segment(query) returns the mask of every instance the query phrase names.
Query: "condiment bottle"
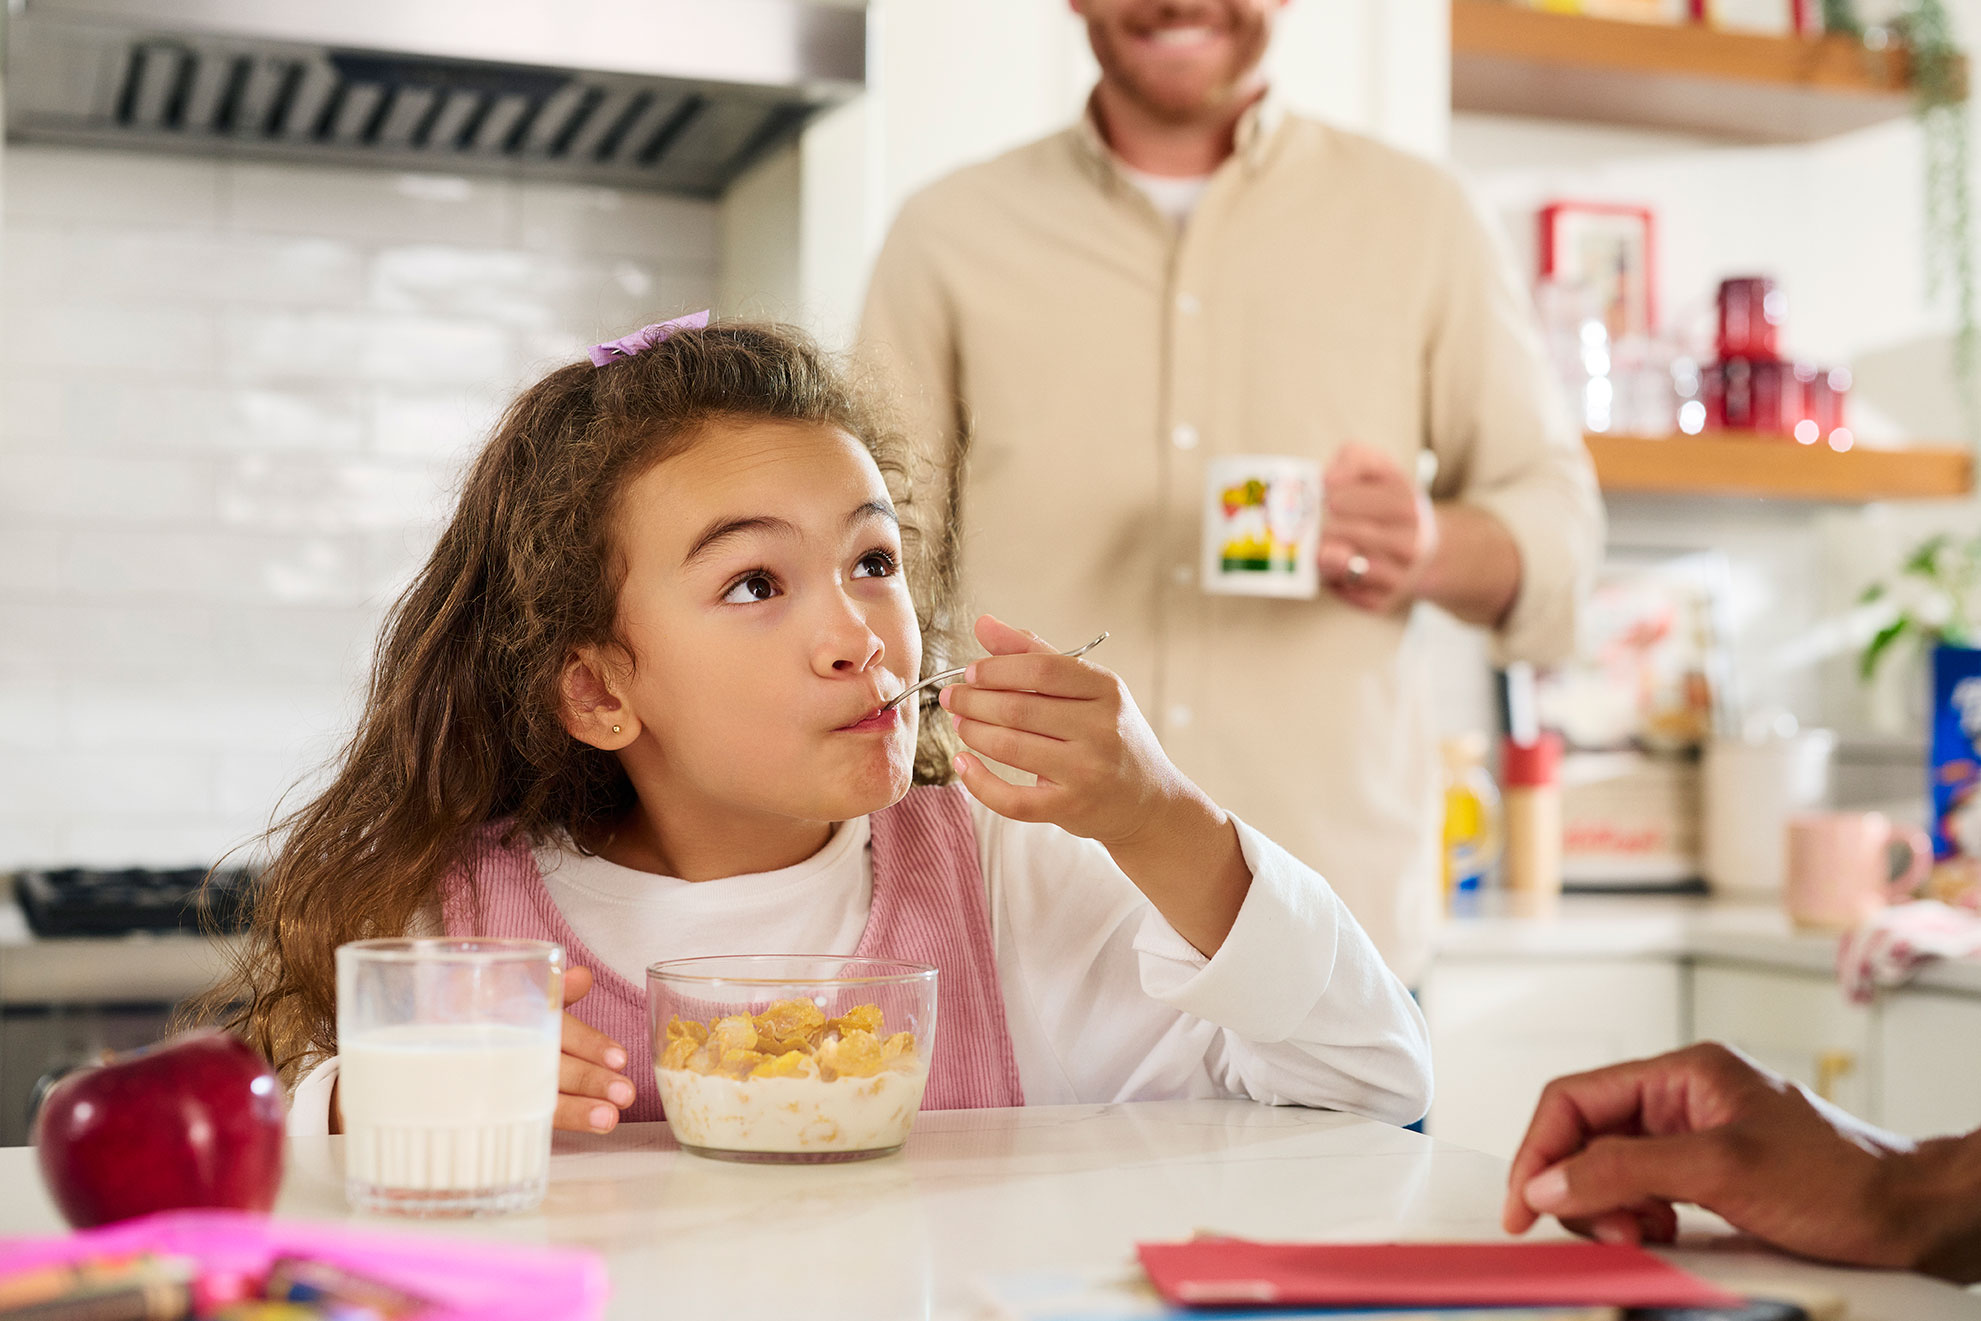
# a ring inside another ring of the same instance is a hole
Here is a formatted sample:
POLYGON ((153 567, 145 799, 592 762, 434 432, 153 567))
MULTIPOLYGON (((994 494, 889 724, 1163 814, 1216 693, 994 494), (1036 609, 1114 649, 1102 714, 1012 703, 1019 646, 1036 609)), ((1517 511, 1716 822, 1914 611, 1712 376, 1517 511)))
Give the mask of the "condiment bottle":
POLYGON ((1517 910, 1549 911, 1559 898, 1562 884, 1563 823, 1560 784, 1562 738, 1552 731, 1539 732, 1531 742, 1517 742, 1511 736, 1503 743, 1501 769, 1506 841, 1503 880, 1517 910))
POLYGON ((1443 880, 1445 898, 1454 908, 1461 909, 1473 903, 1501 852, 1500 795, 1484 763, 1488 744, 1484 734, 1474 733, 1445 740, 1442 746, 1444 767, 1443 880))

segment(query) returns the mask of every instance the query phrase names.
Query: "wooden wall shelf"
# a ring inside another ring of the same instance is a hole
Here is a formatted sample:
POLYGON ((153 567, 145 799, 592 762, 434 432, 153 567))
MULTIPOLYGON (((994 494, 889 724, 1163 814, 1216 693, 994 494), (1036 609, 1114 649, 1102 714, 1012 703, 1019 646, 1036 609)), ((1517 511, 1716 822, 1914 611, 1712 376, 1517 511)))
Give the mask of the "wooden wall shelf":
POLYGON ((1810 38, 1729 32, 1693 25, 1658 25, 1551 13, 1500 0, 1451 0, 1452 102, 1454 109, 1693 132, 1757 142, 1810 141, 1912 114, 1908 59, 1902 47, 1873 52, 1844 35, 1810 38))
POLYGON ((1628 492, 1757 497, 1850 503, 1898 498, 1957 498, 1973 493, 1975 460, 1968 450, 1950 447, 1885 449, 1858 446, 1840 454, 1824 446, 1802 446, 1790 439, 1724 433, 1660 438, 1591 434, 1585 437, 1603 490, 1610 493, 1628 492))

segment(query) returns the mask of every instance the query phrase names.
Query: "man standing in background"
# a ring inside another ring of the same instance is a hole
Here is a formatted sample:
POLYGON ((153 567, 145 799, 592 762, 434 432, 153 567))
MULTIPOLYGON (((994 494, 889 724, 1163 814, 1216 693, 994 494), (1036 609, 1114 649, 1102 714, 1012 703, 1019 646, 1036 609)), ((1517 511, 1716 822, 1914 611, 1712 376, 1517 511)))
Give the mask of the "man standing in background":
POLYGON ((931 480, 963 529, 956 566, 969 603, 1032 622, 1061 646, 1111 629, 1109 661, 1147 711, 1170 755, 1205 791, 1322 871, 1409 985, 1421 980, 1436 912, 1440 811, 1425 662, 1409 613, 1420 599, 1494 631, 1504 657, 1547 661, 1572 646, 1575 614, 1599 559, 1603 518, 1586 457, 1555 396, 1523 290, 1457 183, 1439 168, 1374 142, 1284 113, 1259 70, 1282 0, 1074 0, 1102 72, 1081 121, 1067 130, 941 180, 905 204, 877 262, 862 328, 862 347, 894 387, 931 480), (1206 594, 1199 579, 1207 459, 1235 455, 1293 456, 1326 465, 1318 600, 1206 594), (1436 460, 1428 492, 1417 480, 1426 453, 1436 460))

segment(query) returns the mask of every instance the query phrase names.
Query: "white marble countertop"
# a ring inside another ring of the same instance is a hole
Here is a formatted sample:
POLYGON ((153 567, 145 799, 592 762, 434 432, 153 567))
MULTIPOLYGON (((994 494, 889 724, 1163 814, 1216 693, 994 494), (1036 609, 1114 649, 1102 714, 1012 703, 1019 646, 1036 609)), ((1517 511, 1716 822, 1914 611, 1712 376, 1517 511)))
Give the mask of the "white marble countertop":
MULTIPOLYGON (((1827 977, 1834 976, 1837 935, 1797 929, 1779 906, 1686 896, 1629 896, 1569 895, 1548 916, 1520 915, 1500 896, 1490 896, 1478 914, 1446 918, 1436 936, 1436 956, 1442 960, 1614 958, 1682 958, 1773 967, 1827 977)), ((1981 995, 1981 959, 1937 962, 1924 966, 1908 986, 1981 995)))
MULTIPOLYGON (((1126 1266, 1136 1240, 1174 1240, 1204 1230, 1279 1240, 1491 1240, 1503 1237, 1496 1224, 1506 1165, 1495 1158, 1347 1115, 1231 1100, 930 1113, 922 1116, 902 1155, 843 1166, 740 1166, 681 1154, 663 1124, 631 1124, 604 1138, 559 1136, 545 1206, 537 1213, 484 1221, 406 1222, 354 1216, 343 1207, 340 1138, 294 1139, 278 1215, 434 1234, 587 1247, 606 1256, 613 1286, 611 1318, 838 1318, 972 1321, 989 1315, 976 1283, 987 1273, 1126 1266)), ((1784 1285, 1848 1299, 1852 1321, 1981 1318, 1981 1299, 1922 1276, 1817 1268, 1735 1240, 1716 1237, 1670 1255, 1682 1265, 1733 1288, 1753 1291, 1784 1285)), ((27 1148, 0 1149, 0 1234, 42 1233, 60 1228, 27 1148)))

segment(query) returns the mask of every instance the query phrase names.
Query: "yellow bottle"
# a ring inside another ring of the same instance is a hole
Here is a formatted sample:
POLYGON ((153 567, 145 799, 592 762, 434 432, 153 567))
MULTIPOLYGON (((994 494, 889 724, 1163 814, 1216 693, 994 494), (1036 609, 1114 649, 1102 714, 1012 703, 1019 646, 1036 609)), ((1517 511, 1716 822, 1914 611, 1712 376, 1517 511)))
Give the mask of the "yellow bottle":
POLYGON ((1475 897, 1500 857, 1502 839, 1500 794, 1485 764, 1488 746, 1486 736, 1477 732, 1445 740, 1442 746, 1444 770, 1444 812, 1441 860, 1445 902, 1461 906, 1475 897))

